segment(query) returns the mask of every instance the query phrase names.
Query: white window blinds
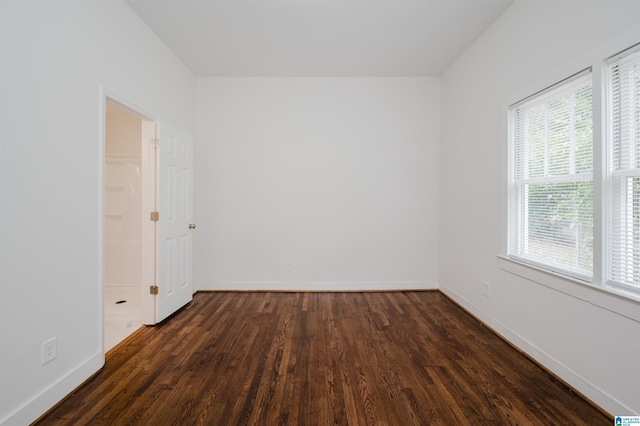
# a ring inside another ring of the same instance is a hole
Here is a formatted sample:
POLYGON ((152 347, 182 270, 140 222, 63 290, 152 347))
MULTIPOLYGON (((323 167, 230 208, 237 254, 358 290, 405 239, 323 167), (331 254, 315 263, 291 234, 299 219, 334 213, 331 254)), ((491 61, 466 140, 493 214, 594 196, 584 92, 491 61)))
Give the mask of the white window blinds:
POLYGON ((592 277, 593 261, 593 177, 592 96, 590 71, 586 71, 510 107, 511 168, 509 228, 509 256, 553 271, 590 281, 592 277))
POLYGON ((610 206, 608 224, 608 279, 609 285, 638 294, 640 290, 640 51, 637 47, 612 58, 608 61, 610 75, 608 106, 609 118, 608 122, 609 154, 609 202, 610 206))

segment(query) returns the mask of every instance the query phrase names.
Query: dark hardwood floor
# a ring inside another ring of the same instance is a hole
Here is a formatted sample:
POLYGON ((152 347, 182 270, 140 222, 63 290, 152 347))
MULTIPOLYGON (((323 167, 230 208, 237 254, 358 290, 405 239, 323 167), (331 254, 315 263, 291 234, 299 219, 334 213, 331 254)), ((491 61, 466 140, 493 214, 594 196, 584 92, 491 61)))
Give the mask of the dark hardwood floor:
POLYGON ((198 293, 190 304, 161 325, 145 327, 107 354, 105 368, 39 421, 38 425, 238 425, 242 424, 341 425, 485 424, 610 425, 611 420, 486 328, 438 292, 393 292, 389 293, 198 293))

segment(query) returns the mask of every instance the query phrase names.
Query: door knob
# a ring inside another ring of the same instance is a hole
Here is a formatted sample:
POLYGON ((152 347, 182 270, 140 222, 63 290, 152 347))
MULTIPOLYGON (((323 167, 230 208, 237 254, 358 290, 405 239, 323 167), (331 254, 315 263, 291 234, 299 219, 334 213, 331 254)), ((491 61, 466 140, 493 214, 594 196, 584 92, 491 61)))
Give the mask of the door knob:
POLYGON ((196 227, 196 225, 194 224, 189 224, 189 229, 195 229, 196 227))

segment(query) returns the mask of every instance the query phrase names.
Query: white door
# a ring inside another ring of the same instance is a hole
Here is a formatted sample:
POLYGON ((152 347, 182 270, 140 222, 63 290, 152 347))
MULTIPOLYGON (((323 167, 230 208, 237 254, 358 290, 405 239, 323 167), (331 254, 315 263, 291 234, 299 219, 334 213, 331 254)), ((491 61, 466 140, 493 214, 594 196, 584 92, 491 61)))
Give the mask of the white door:
POLYGON ((193 142, 191 136, 179 130, 170 127, 163 123, 158 123, 157 173, 156 200, 159 216, 157 224, 157 279, 158 293, 156 297, 156 322, 160 322, 189 302, 192 298, 192 231, 190 225, 193 221, 192 208, 193 184, 193 142))

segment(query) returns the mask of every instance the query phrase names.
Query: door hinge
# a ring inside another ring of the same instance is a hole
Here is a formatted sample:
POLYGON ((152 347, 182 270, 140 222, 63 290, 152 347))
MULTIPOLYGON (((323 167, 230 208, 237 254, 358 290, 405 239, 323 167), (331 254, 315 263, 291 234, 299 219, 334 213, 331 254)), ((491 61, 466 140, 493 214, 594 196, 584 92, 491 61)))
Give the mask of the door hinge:
POLYGON ((159 292, 158 287, 158 286, 153 285, 151 286, 150 287, 150 294, 153 295, 158 295, 159 292))
POLYGON ((155 149, 157 149, 159 146, 159 142, 160 142, 158 138, 151 138, 150 143, 151 141, 151 147, 155 149))
POLYGON ((160 221, 159 220, 159 212, 151 212, 150 215, 150 220, 156 222, 160 221))

